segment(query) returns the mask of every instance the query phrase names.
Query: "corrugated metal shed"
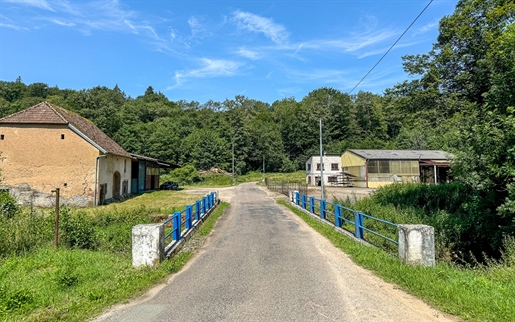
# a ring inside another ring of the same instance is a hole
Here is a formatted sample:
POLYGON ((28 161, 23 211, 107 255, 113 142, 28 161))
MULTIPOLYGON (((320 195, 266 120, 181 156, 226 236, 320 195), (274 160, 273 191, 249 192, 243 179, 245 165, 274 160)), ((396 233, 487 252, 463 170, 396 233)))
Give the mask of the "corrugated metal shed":
POLYGON ((346 151, 351 152, 368 160, 451 160, 455 157, 453 154, 445 151, 439 150, 384 150, 362 149, 350 149, 346 151))

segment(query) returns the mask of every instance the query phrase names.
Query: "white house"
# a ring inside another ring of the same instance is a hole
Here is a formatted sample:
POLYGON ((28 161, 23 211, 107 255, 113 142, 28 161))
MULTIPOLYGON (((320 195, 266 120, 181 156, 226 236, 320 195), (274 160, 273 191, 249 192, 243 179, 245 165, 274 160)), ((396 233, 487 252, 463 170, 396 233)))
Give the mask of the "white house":
MULTIPOLYGON (((323 165, 323 174, 324 184, 334 185, 338 184, 340 178, 342 174, 341 165, 341 154, 326 154, 322 157, 323 165)), ((311 155, 306 162, 306 183, 310 185, 319 185, 321 170, 320 159, 320 155, 311 155)))

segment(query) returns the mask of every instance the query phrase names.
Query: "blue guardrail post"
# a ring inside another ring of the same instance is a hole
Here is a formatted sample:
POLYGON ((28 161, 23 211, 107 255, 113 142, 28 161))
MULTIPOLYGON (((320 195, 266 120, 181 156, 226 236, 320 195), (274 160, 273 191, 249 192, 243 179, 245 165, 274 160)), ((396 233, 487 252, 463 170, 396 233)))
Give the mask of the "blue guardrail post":
POLYGON ((196 209, 195 214, 196 220, 200 220, 201 216, 200 217, 201 213, 200 204, 201 203, 198 199, 195 204, 195 211, 196 209))
POLYGON ((302 208, 305 209, 306 209, 307 196, 303 194, 302 197, 302 208))
POLYGON ((206 199, 208 198, 204 197, 202 199, 202 213, 205 214, 206 214, 207 201, 206 199))
POLYGON ((300 204, 300 193, 298 192, 296 192, 296 205, 299 206, 300 204))
POLYGON ((338 205, 334 205, 335 217, 335 226, 337 227, 341 227, 342 225, 342 208, 338 205))
POLYGON ((356 211, 355 213, 354 211, 355 221, 355 237, 361 239, 365 238, 364 237, 364 228, 363 230, 364 224, 364 218, 362 214, 362 213, 356 211))
POLYGON ((174 230, 172 235, 172 239, 175 241, 179 240, 181 235, 181 212, 175 212, 174 215, 173 224, 173 228, 174 230))
POLYGON ((320 216, 322 219, 326 219, 326 200, 320 200, 320 216))
POLYGON ((310 212, 314 214, 315 212, 315 199, 312 195, 310 198, 310 212))
POLYGON ((215 199, 215 192, 213 192, 211 193, 212 205, 214 206, 216 204, 215 199))
POLYGON ((190 205, 186 206, 186 229, 191 229, 193 227, 192 222, 192 207, 193 206, 190 205))

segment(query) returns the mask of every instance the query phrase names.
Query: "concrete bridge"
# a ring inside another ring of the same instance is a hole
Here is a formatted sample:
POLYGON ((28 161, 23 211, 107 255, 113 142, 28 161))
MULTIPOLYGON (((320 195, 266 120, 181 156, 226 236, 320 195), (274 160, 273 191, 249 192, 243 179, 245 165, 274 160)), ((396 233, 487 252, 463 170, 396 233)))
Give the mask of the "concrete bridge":
POLYGON ((182 271, 174 275, 164 284, 156 287, 131 303, 115 307, 94 321, 411 321, 455 321, 415 298, 397 289, 394 285, 386 283, 366 270, 354 264, 346 255, 317 233, 290 211, 276 204, 273 198, 276 194, 249 182, 233 188, 220 189, 220 199, 231 202, 231 206, 220 220, 206 243, 182 271))

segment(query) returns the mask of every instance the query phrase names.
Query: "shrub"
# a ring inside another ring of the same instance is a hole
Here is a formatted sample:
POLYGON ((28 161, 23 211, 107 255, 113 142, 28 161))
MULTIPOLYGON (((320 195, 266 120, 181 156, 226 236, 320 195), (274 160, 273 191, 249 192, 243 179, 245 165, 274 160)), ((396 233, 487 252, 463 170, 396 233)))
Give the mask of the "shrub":
POLYGON ((434 226, 438 253, 441 258, 458 259, 473 262, 475 258, 484 258, 484 254, 497 258, 501 255, 500 251, 504 235, 498 228, 499 222, 501 220, 492 206, 494 203, 491 194, 478 192, 458 183, 431 185, 419 184, 394 184, 380 188, 368 201, 357 202, 356 206, 365 212, 370 211, 370 215, 393 222, 409 224, 418 223, 434 226), (401 221, 392 212, 381 210, 392 206, 396 207, 397 213, 410 212, 412 213, 401 221))
POLYGON ((83 212, 72 213, 69 207, 63 207, 60 213, 60 228, 62 232, 62 240, 65 245, 71 248, 94 249, 96 245, 95 242, 95 233, 92 220, 83 212))
POLYGON ((161 176, 161 182, 172 181, 178 182, 181 185, 185 185, 200 182, 201 179, 197 170, 193 165, 188 165, 181 168, 176 169, 172 171, 168 174, 161 176))
POLYGON ((1 190, 0 193, 0 213, 3 217, 10 218, 14 217, 16 213, 20 212, 19 211, 19 207, 17 204, 17 200, 6 190, 1 190))

